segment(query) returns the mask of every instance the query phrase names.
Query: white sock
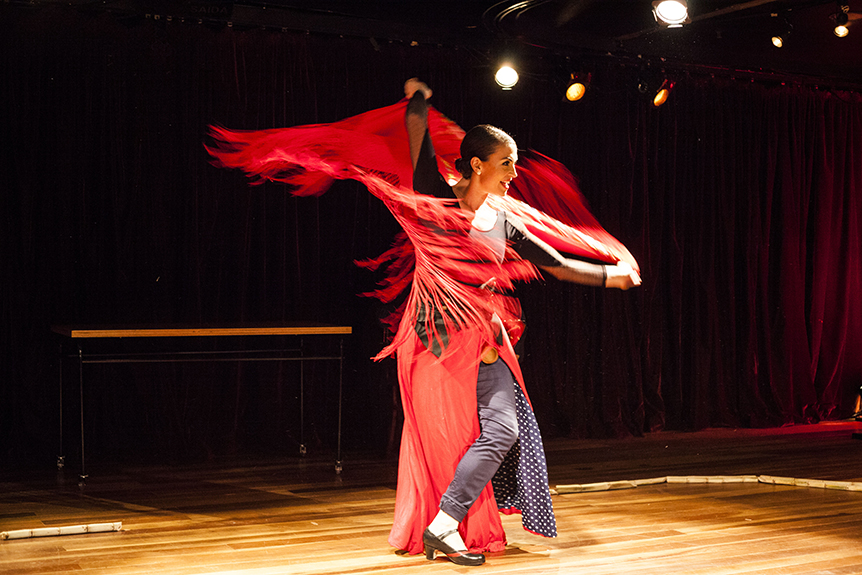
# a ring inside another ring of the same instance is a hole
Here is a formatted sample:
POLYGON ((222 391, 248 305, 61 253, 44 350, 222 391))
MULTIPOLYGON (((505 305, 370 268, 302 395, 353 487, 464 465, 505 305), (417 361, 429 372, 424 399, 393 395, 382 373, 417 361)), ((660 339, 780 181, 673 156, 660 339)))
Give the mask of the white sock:
MULTIPOLYGON (((428 529, 433 535, 438 536, 454 529, 457 530, 459 522, 443 511, 439 511, 428 527, 428 529)), ((466 546, 463 541, 459 533, 456 531, 442 540, 445 543, 456 550, 465 550, 466 546)))

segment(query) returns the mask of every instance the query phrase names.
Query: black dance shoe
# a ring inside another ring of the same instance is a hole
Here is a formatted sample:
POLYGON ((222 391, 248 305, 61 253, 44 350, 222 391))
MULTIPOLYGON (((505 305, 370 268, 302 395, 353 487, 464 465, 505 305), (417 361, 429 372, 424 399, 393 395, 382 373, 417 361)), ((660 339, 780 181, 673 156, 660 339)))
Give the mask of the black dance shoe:
POLYGON ((482 554, 474 554, 467 551, 459 551, 444 543, 443 539, 456 532, 457 529, 445 532, 438 536, 433 535, 427 528, 423 534, 423 540, 426 559, 430 560, 434 560, 436 551, 443 553, 449 560, 458 565, 469 566, 477 566, 485 563, 485 556, 482 554))

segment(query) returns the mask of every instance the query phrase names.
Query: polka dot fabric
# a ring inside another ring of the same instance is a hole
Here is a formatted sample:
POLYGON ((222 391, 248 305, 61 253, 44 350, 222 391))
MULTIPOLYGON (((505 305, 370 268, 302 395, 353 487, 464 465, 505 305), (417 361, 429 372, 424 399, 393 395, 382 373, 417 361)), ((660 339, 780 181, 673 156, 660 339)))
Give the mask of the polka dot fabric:
POLYGON ((522 526, 529 531, 547 537, 557 537, 556 523, 549 491, 546 461, 540 432, 533 412, 517 381, 514 385, 517 404, 517 413, 519 429, 519 438, 506 456, 492 481, 497 507, 504 512, 520 512, 522 516, 522 526))

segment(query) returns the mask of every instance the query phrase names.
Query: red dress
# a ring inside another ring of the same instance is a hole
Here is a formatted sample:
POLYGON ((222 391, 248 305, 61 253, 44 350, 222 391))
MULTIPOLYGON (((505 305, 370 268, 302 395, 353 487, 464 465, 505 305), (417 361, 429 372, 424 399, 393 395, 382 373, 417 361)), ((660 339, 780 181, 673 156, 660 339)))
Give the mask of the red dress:
MULTIPOLYGON (((440 360, 428 351, 415 335, 398 349, 397 359, 404 414, 394 521, 388 542, 395 547, 413 553, 422 553, 422 533, 437 513, 441 495, 446 491, 461 458, 480 433, 477 415, 476 386, 480 353, 484 342, 478 331, 463 329, 451 335, 448 343, 458 351, 440 360)), ((492 486, 489 482, 461 524, 460 531, 467 547, 475 552, 503 550, 506 540, 492 486)), ((524 388, 518 365, 507 339, 500 355, 517 377, 519 385, 524 388)), ((404 329, 414 330, 412 325, 404 325, 404 329)))

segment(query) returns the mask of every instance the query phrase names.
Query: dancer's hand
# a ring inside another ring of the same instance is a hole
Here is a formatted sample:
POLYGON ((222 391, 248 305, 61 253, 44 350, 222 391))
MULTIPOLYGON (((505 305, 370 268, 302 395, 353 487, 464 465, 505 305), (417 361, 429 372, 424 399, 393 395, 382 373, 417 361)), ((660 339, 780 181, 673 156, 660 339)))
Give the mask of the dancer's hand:
POLYGON ((638 273, 633 269, 629 263, 621 261, 613 266, 606 266, 607 275, 606 280, 606 287, 611 288, 616 288, 624 290, 641 285, 641 279, 638 273))
POLYGON ((422 91, 426 99, 430 99, 433 92, 427 85, 416 78, 411 78, 404 83, 404 92, 407 99, 411 99, 416 91, 422 91))

